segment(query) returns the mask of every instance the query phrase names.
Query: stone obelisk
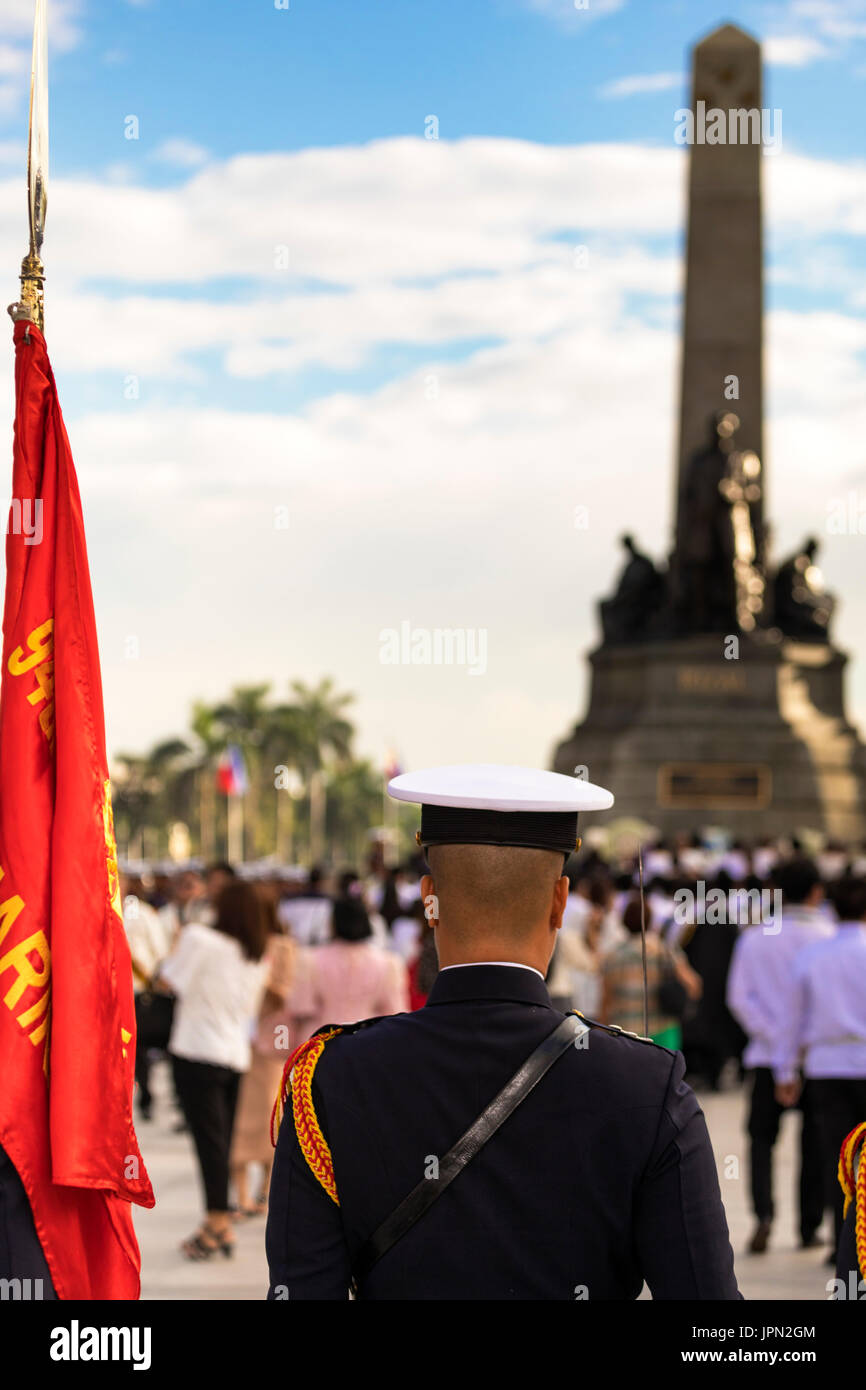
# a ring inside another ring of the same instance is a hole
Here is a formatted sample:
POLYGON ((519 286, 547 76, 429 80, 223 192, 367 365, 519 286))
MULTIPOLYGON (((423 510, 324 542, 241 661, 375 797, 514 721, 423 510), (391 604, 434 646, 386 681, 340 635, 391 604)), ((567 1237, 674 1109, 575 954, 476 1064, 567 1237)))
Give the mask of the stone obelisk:
POLYGON ((680 431, 675 476, 673 548, 661 564, 624 536, 627 557, 614 592, 598 606, 604 639, 590 655, 590 703, 584 719, 554 751, 554 768, 612 788, 618 816, 639 819, 666 835, 718 825, 746 839, 815 831, 854 843, 866 834, 866 748, 844 714, 843 677, 847 658, 829 640, 833 598, 824 594, 811 561, 817 544, 811 540, 774 572, 768 568, 763 511, 766 502, 762 429, 762 288, 761 165, 765 144, 759 43, 729 24, 699 42, 693 56, 686 286, 682 336, 680 431))
MULTIPOLYGON (((707 411, 726 405, 739 417, 738 448, 752 450, 763 460, 762 397, 762 266, 760 113, 762 105, 761 54, 757 40, 728 24, 709 35, 693 50, 692 103, 694 140, 690 152, 686 286, 682 341, 679 446, 677 496, 688 461, 707 441, 707 411), (739 124, 730 112, 752 113, 751 125, 739 124), (731 140, 747 130, 760 138, 731 140), (710 114, 723 112, 724 125, 710 114), (723 131, 725 143, 712 139, 723 131)), ((760 530, 761 504, 753 506, 753 515, 760 530)))

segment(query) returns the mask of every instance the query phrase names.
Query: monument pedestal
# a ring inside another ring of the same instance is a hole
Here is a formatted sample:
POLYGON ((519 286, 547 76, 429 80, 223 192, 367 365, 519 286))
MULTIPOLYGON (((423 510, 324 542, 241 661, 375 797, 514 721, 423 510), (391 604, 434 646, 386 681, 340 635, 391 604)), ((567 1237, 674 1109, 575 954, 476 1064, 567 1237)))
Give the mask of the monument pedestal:
POLYGON ((862 793, 866 782, 866 750, 844 716, 841 678, 847 658, 827 645, 765 642, 740 637, 738 657, 726 660, 724 636, 691 637, 671 641, 600 647, 590 657, 592 671, 590 701, 586 718, 555 751, 554 770, 573 775, 585 767, 588 779, 615 791, 617 816, 637 817, 658 827, 664 835, 720 823, 748 841, 812 828, 846 841, 862 839, 866 826, 862 793))

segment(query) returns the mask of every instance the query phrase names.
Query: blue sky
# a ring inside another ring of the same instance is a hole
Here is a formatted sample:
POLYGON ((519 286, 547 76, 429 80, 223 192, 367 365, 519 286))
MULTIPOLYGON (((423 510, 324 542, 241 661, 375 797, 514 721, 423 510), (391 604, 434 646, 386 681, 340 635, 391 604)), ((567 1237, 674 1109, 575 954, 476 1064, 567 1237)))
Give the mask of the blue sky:
MULTIPOLYGON (((817 526, 828 585, 843 596, 838 640, 854 649, 866 625, 861 535, 825 536, 822 517, 852 487, 866 495, 866 180, 862 112, 866 83, 866 2, 838 0, 716 5, 699 0, 592 0, 582 12, 569 0, 442 0, 433 7, 386 0, 291 0, 287 11, 266 0, 50 1, 51 179, 46 242, 48 337, 84 495, 102 651, 110 747, 137 748, 183 728, 192 698, 218 698, 232 682, 331 675, 357 693, 361 749, 379 762, 393 746, 406 765, 475 758, 541 762, 580 712, 585 692, 584 655, 597 639, 594 605, 620 564, 615 536, 629 528, 659 558, 669 547, 686 155, 673 143, 674 112, 688 100, 689 46, 725 20, 742 24, 765 43, 765 105, 783 111, 783 150, 764 161, 767 268, 767 468, 780 554, 817 526), (379 634, 403 622, 487 632, 485 673, 382 665, 379 634), (589 269, 575 269, 574 248, 588 247, 589 269), (585 505, 591 522, 578 534, 572 518, 585 505)), ((0 22, 0 245, 12 299, 25 237, 23 155, 31 0, 5 0, 0 22)), ((0 428, 11 438, 11 343, 0 379, 0 428)), ((866 717, 866 661, 855 661, 850 684, 852 712, 866 717)))
MULTIPOLYGON (((753 3, 718 5, 707 0, 632 0, 606 15, 601 4, 579 12, 566 0, 534 5, 511 0, 467 4, 454 0, 414 5, 398 0, 290 0, 290 8, 278 11, 266 0, 194 0, 107 4, 90 3, 82 12, 82 43, 54 63, 52 93, 57 119, 52 137, 57 160, 68 171, 102 166, 117 158, 120 121, 131 110, 141 115, 141 156, 178 133, 223 156, 246 151, 299 149, 417 133, 427 113, 439 114, 441 139, 483 134, 570 145, 577 139, 670 141, 672 92, 647 93, 628 100, 599 100, 599 91, 628 75, 687 72, 686 49, 701 34, 729 20, 765 37, 801 41, 803 57, 816 49, 813 60, 773 67, 768 74, 766 102, 790 110, 790 136, 805 153, 844 155, 858 152, 852 82, 863 81, 866 44, 835 36, 831 6, 753 3)), ((159 182, 159 168, 139 167, 141 180, 159 182)))

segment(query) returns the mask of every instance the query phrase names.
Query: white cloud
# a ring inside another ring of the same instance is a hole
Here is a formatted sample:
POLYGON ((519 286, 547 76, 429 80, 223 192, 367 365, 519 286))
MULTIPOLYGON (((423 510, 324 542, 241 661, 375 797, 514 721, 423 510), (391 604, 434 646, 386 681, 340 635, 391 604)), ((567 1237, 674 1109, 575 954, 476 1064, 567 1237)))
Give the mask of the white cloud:
POLYGON ((677 72, 663 72, 659 73, 628 76, 609 82, 599 89, 599 95, 606 98, 622 98, 634 95, 655 93, 678 88, 683 85, 685 80, 682 74, 677 72))
POLYGON ((866 0, 793 0, 788 11, 792 18, 804 21, 821 36, 843 43, 848 40, 866 38, 866 0))
POLYGON ((0 46, 0 79, 7 79, 11 77, 18 77, 23 72, 29 69, 28 60, 24 50, 3 42, 0 46))
POLYGON ((154 161, 189 169, 198 167, 206 162, 208 158, 208 152, 205 148, 194 142, 181 137, 174 137, 166 140, 153 151, 150 157, 154 161))
POLYGON ((812 36, 802 35, 789 35, 785 36, 768 37, 762 40, 762 52, 765 63, 774 66, 803 67, 818 59, 829 56, 830 51, 825 44, 812 36))
POLYGON ((202 350, 223 352, 224 369, 231 375, 248 379, 299 370, 312 364, 345 370, 364 365, 374 348, 390 343, 435 349, 487 337, 514 342, 541 340, 562 330, 577 313, 586 324, 611 322, 630 291, 668 300, 677 285, 680 264, 671 256, 653 256, 629 244, 615 248, 598 247, 586 271, 575 268, 569 247, 555 245, 542 264, 510 269, 493 276, 458 276, 430 286, 366 285, 341 293, 262 296, 233 303, 196 302, 194 308, 177 299, 128 295, 116 300, 90 293, 55 291, 50 297, 52 351, 57 365, 67 371, 121 371, 151 376, 196 378, 186 360, 202 350), (83 338, 78 326, 86 321, 89 332, 83 338))
MULTIPOLYGON (((51 51, 65 51, 76 46, 81 38, 80 20, 82 9, 81 0, 51 0, 48 16, 49 61, 51 51)), ((34 20, 34 0, 4 0, 0 12, 0 37, 25 42, 29 69, 29 55, 31 50, 34 20)))
POLYGON ((29 78, 29 58, 23 48, 19 48, 8 42, 0 42, 0 115, 7 115, 16 111, 26 82, 29 78))
POLYGON ((523 0, 529 9, 557 22, 561 26, 572 28, 579 24, 606 17, 625 8, 628 0, 523 0))
MULTIPOLYGON (((685 162, 682 151, 607 145, 551 148, 516 140, 471 139, 450 143, 402 137, 355 147, 306 150, 296 154, 246 155, 206 166, 178 187, 107 186, 103 179, 53 179, 45 253, 54 284, 70 285, 87 278, 146 283, 201 284, 224 277, 250 277, 276 296, 300 276, 343 286, 418 278, 432 279, 460 271, 497 272, 547 258, 545 239, 570 233, 582 241, 595 232, 631 234, 637 221, 642 233, 671 230, 678 224, 685 162), (276 268, 285 253, 288 270, 276 268)), ((0 186, 0 256, 15 255, 20 236, 13 186, 0 186)))
MULTIPOLYGON (((609 588, 619 563, 616 536, 628 528, 660 560, 668 549, 676 406, 678 258, 647 243, 647 234, 680 231, 685 163, 682 152, 629 146, 541 147, 525 142, 392 140, 355 148, 239 158, 209 165, 170 190, 59 179, 53 187, 48 253, 48 338, 64 398, 76 370, 117 373, 117 408, 71 414, 68 423, 82 485, 96 595, 112 746, 134 746, 183 727, 192 696, 218 697, 233 678, 333 675, 360 693, 364 751, 379 755, 386 741, 396 740, 409 764, 488 757, 536 762, 579 712, 582 676, 577 656, 597 639, 593 601, 609 588), (387 341, 411 346, 415 365, 373 391, 334 391, 290 412, 276 385, 271 410, 226 408, 217 378, 204 405, 183 404, 191 353, 217 350, 235 378, 311 365, 361 366, 387 341), (423 625, 488 629, 489 673, 474 679, 458 668, 382 667, 378 632, 405 619, 423 625), (195 301, 149 297, 146 289, 190 280, 209 291, 195 301), (220 277, 248 273, 256 288, 241 302, 220 302, 220 277), (140 287, 115 299, 93 291, 105 268, 140 287), (122 376, 140 372, 145 388, 139 401, 122 400, 122 376), (290 246, 290 273, 273 271, 273 246, 290 246), (128 635, 140 637, 140 661, 122 656, 128 635), (331 284, 324 293, 306 294, 299 276, 331 284), (575 242, 589 245, 588 266, 574 267, 575 242), (146 388, 153 377, 173 381, 163 398, 146 388), (273 526, 277 505, 289 507, 288 531, 273 526), (590 526, 575 531, 574 508, 586 505, 590 526), (463 344, 466 361, 449 360, 453 343, 463 344)), ((798 542, 861 463, 866 423, 866 330, 853 316, 783 313, 769 320, 769 503, 781 554, 798 542)), ((826 233, 866 234, 866 167, 807 159, 785 151, 765 165, 767 210, 774 240, 802 255, 826 233)), ((866 620, 861 552, 845 538, 827 538, 821 567, 846 600, 837 630, 843 645, 857 645, 866 620)), ((21 255, 17 180, 0 187, 0 256, 21 255)), ((0 438, 11 434, 10 379, 0 373, 0 438)), ((866 671, 852 673, 866 709, 866 671)))
MULTIPOLYGON (((106 186, 104 180, 54 179, 46 252, 55 283, 73 284, 90 277, 139 284, 202 284, 225 277, 248 277, 276 298, 300 278, 349 287, 475 272, 490 274, 539 263, 550 258, 550 238, 566 236, 568 246, 602 235, 609 249, 620 237, 676 232, 682 225, 686 160, 681 149, 619 144, 544 146, 518 140, 475 138, 446 143, 403 137, 360 146, 307 150, 293 154, 245 155, 210 164, 174 187, 106 186)), ((764 161, 768 214, 781 229, 854 235, 866 234, 866 166, 862 162, 818 160, 786 151, 764 161)), ((14 255, 20 238, 12 186, 0 188, 0 257, 14 255)))
MULTIPOLYGON (((243 634, 231 652, 246 674, 282 680, 329 671, 363 695, 361 710, 366 750, 378 753, 377 740, 395 736, 410 763, 486 756, 536 762, 579 710, 579 656, 596 638, 594 600, 608 589, 620 561, 616 537, 627 528, 660 560, 668 547, 677 359, 675 331, 653 331, 621 311, 608 324, 584 320, 577 305, 569 321, 552 337, 485 350, 463 364, 429 362, 371 395, 344 392, 321 399, 300 414, 152 408, 140 403, 68 421, 84 495, 114 748, 182 727, 193 694, 218 695, 227 684, 227 634, 243 634), (407 619, 422 626, 486 627, 489 655, 488 675, 471 679, 463 670, 380 666, 378 633, 407 619), (507 713, 536 706, 551 717, 512 721, 507 713), (124 660, 124 638, 139 636, 141 660, 124 660), (275 506, 289 507, 289 530, 274 529, 275 506), (574 508, 589 506, 589 528, 575 531, 574 508), (438 376, 438 399, 426 398, 430 369, 438 376)), ((865 329, 837 315, 779 315, 769 322, 771 424, 768 433, 770 507, 781 555, 812 529, 862 460, 860 444, 866 430, 865 329)), ((839 640, 855 642, 866 618, 859 548, 828 537, 821 562, 830 584, 846 595, 839 640)))
MULTIPOLYGON (((2 0, 0 11, 0 118, 10 119, 19 115, 28 89, 31 64, 34 11, 33 0, 2 0)), ((80 0, 52 0, 48 15, 48 41, 49 71, 52 53, 64 52, 75 47, 82 37, 78 21, 81 9, 80 0)))
MULTIPOLYGON (((647 250, 646 234, 677 235, 682 227, 685 162, 682 151, 619 145, 544 147, 508 140, 467 140, 451 144, 399 139, 353 148, 307 151, 299 155, 247 156, 209 165, 172 189, 143 188, 134 182, 134 166, 123 166, 126 183, 55 180, 46 243, 52 347, 60 368, 82 371, 121 369, 151 376, 192 375, 189 357, 203 350, 220 352, 229 374, 249 378, 316 365, 348 370, 363 365, 377 345, 400 343, 431 349, 480 338, 538 341, 560 331, 576 311, 590 324, 610 322, 633 292, 670 305, 679 274, 677 258, 647 250), (242 301, 223 302, 220 280, 245 275, 253 283, 242 301), (208 290, 191 305, 162 287, 192 282, 208 290), (115 295, 93 292, 107 278, 138 287, 115 295), (288 247, 288 270, 273 268, 279 245, 288 247), (586 245, 589 265, 576 269, 573 249, 586 245), (308 279, 332 286, 314 295, 305 289, 308 279)), ((816 242, 824 233, 866 235, 866 166, 857 162, 819 161, 785 151, 764 163, 767 217, 781 256, 771 273, 817 286, 827 257, 816 242)), ((8 265, 20 256, 24 220, 18 178, 0 184, 0 259, 8 265)), ((833 288, 854 302, 862 281, 835 251, 832 266, 833 288)))
POLYGON ((0 141, 0 166, 4 167, 8 166, 21 168, 22 172, 26 166, 26 145, 22 142, 11 141, 0 141))
POLYGON ((778 17, 791 32, 762 40, 765 60, 771 65, 801 67, 823 58, 846 58, 851 56, 851 45, 866 38, 866 0, 792 0, 778 17))

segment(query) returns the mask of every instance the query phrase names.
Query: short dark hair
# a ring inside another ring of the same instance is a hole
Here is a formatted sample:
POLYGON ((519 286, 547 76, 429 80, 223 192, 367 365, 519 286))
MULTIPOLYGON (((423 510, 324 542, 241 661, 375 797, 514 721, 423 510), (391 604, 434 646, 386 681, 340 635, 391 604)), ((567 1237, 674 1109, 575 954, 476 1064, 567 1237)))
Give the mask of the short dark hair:
POLYGON ((612 885, 610 879, 602 875, 595 875, 590 879, 588 899, 593 906, 606 908, 609 904, 612 893, 612 885))
POLYGON ((642 905, 639 895, 630 899, 624 908, 622 916, 623 924, 628 932, 633 935, 641 935, 642 925, 644 919, 647 932, 651 929, 652 918, 648 905, 642 905))
POLYGON ((830 883, 827 889, 827 895, 831 902, 840 921, 858 922, 866 918, 866 878, 853 876, 843 877, 830 883))
POLYGON ((772 883, 781 891, 783 901, 792 904, 803 904, 815 887, 821 884, 821 875, 814 861, 804 856, 797 856, 774 866, 772 874, 772 883))
POLYGON ((356 943, 372 936, 372 925, 363 903, 358 899, 347 897, 335 899, 333 910, 333 938, 356 943))
POLYGON ((229 877, 233 878, 237 877, 235 868, 227 861, 216 861, 209 864, 204 871, 206 875, 217 872, 223 873, 229 877))
POLYGON ((214 929, 239 941, 245 958, 252 961, 260 961, 266 948, 268 933, 268 919, 262 897, 252 885, 236 877, 219 893, 214 929))

